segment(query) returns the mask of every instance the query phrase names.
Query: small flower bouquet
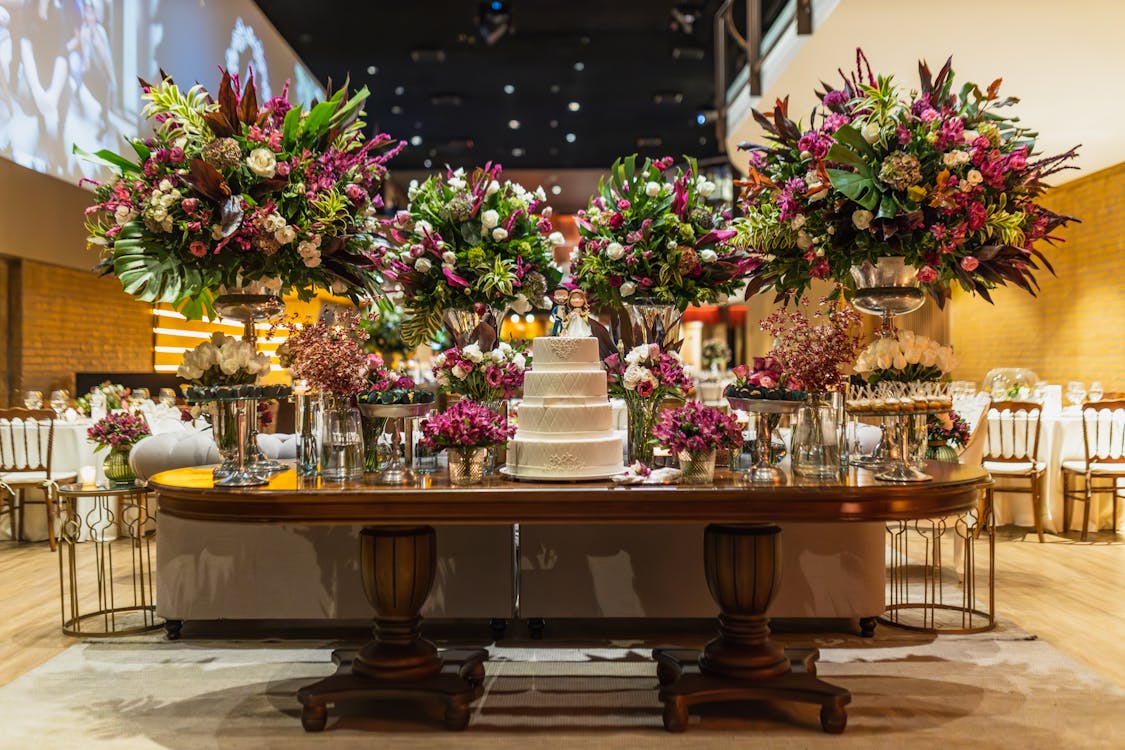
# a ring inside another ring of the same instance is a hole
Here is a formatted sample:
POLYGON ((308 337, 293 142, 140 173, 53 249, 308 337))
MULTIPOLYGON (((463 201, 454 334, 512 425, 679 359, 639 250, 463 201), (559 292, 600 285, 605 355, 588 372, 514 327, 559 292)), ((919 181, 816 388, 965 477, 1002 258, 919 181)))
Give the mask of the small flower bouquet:
POLYGON ((957 365, 951 346, 943 346, 933 339, 915 334, 910 331, 900 331, 895 338, 880 338, 868 345, 860 354, 856 361, 854 371, 872 385, 882 381, 908 382, 915 381, 936 381, 947 377, 957 365))
POLYGON ((215 331, 210 339, 185 353, 183 362, 177 370, 177 376, 200 386, 229 385, 252 384, 260 376, 268 373, 270 369, 270 360, 268 355, 256 352, 252 343, 215 331))
POLYGON ((185 92, 167 78, 155 84, 143 83, 144 116, 155 123, 153 137, 129 142, 134 154, 127 157, 104 150, 90 155, 75 146, 75 153, 118 172, 112 180, 96 184, 96 204, 87 210, 88 243, 102 251, 101 270, 119 276, 126 291, 147 302, 171 304, 192 319, 210 310, 214 290, 260 280, 273 291, 311 299, 317 286, 357 300, 376 290, 379 279, 368 253, 377 214, 383 205, 380 193, 387 162, 404 144, 380 151, 393 142, 386 134, 365 141, 362 106, 369 93, 365 86, 350 97, 343 88, 307 111, 292 105, 284 94, 259 105, 252 75, 240 92, 238 78, 224 72, 216 99, 197 84, 185 92))
POLYGON ((736 380, 725 388, 724 395, 736 398, 759 398, 777 400, 789 400, 800 401, 806 397, 800 383, 786 374, 780 361, 771 356, 753 358, 753 369, 745 364, 739 365, 731 370, 736 380))
POLYGON ((142 415, 126 411, 115 411, 105 416, 87 430, 87 438, 98 446, 96 450, 108 450, 112 452, 126 452, 141 439, 151 434, 147 421, 142 415))
POLYGON ((703 343, 701 355, 703 366, 708 367, 724 366, 729 360, 731 356, 731 351, 725 342, 719 339, 709 339, 703 343))
POLYGON ((802 299, 794 309, 776 311, 761 322, 761 328, 775 336, 775 343, 769 354, 780 364, 783 372, 808 393, 822 393, 840 389, 847 379, 841 369, 853 364, 860 345, 858 330, 860 315, 852 308, 822 299, 817 309, 809 314, 807 299, 802 299))
POLYGON ((742 445, 742 431, 736 419, 716 409, 693 401, 681 407, 664 411, 660 416, 653 430, 653 435, 661 445, 674 453, 706 453, 720 449, 740 449, 742 445))
POLYGON ((380 231, 386 242, 379 249, 380 262, 386 275, 401 287, 405 317, 400 330, 404 343, 411 347, 432 341, 440 329, 445 310, 470 310, 477 304, 502 311, 509 306, 523 314, 533 306, 544 307, 547 290, 556 288, 562 274, 553 264, 553 248, 565 243, 562 234, 553 230, 542 187, 531 193, 517 183, 502 180, 501 166, 491 164, 467 174, 460 169, 433 176, 421 184, 411 184, 408 208, 383 221, 380 231))
POLYGON ((522 385, 529 358, 522 346, 517 346, 501 341, 492 351, 485 352, 475 343, 460 347, 454 347, 437 355, 434 359, 432 371, 440 387, 448 392, 458 394, 475 401, 484 402, 510 398, 522 385))
POLYGON ((108 412, 122 409, 131 391, 123 385, 116 384, 106 381, 93 388, 91 393, 81 395, 75 399, 76 407, 83 414, 90 415, 94 394, 99 393, 105 398, 105 408, 108 412))
POLYGON ((999 111, 1019 100, 999 97, 1000 78, 983 90, 970 82, 955 88, 950 60, 934 75, 925 63, 919 63, 920 86, 911 90, 897 85, 890 76, 873 75, 862 52, 857 53, 857 70, 838 90, 826 85, 808 129, 789 119, 786 100, 778 100, 771 117, 754 112, 771 145, 742 145, 750 150, 750 169, 742 197, 744 216, 738 223, 738 245, 752 249, 761 263, 752 272, 746 295, 772 288, 780 299, 801 296, 814 278, 851 286, 850 267, 885 256, 903 256, 940 306, 954 283, 989 300, 989 290, 1010 283, 1034 294, 1038 287, 1033 273, 1040 265, 1054 271, 1035 243, 1059 241, 1052 233, 1074 219, 1054 212, 1039 203, 1048 176, 1068 168, 1076 150, 1046 157, 1035 154, 1035 133, 999 111))
POLYGON ((615 161, 586 210, 579 211, 577 222, 582 237, 572 255, 571 270, 579 286, 588 291, 599 304, 618 307, 624 302, 648 301, 673 305, 681 311, 690 305, 718 301, 735 292, 747 271, 755 264, 744 251, 729 245, 736 232, 729 226, 729 216, 706 204, 716 185, 699 175, 695 160, 688 160, 687 168, 668 173, 673 161, 670 156, 659 160, 647 159, 639 166, 636 155, 615 161))
POLYGON ((964 447, 968 442, 971 436, 971 426, 955 412, 932 414, 928 417, 927 428, 928 441, 932 445, 946 445, 956 448, 964 447))
POLYGON ((288 340, 277 349, 282 365, 287 367, 295 380, 305 380, 309 387, 323 395, 348 396, 366 391, 368 387, 368 354, 363 347, 367 334, 360 322, 358 312, 346 311, 335 314, 335 320, 322 319, 314 323, 301 324, 294 318, 281 327, 289 331, 288 340))
POLYGON ((515 434, 515 427, 502 420, 498 414, 484 405, 467 400, 460 400, 441 413, 431 417, 422 423, 422 437, 419 442, 424 446, 433 450, 467 448, 487 447, 504 443, 515 434))
POLYGON ((367 389, 357 395, 358 403, 382 404, 387 405, 421 403, 432 403, 435 395, 430 391, 423 389, 417 389, 413 378, 386 367, 384 360, 379 354, 369 353, 366 360, 367 374, 367 389))
POLYGON ((669 398, 683 399, 693 386, 693 382, 684 369, 682 360, 676 352, 664 351, 656 344, 644 344, 633 348, 623 359, 620 352, 606 358, 605 363, 609 377, 609 392, 611 396, 627 399, 638 398, 659 402, 669 398))

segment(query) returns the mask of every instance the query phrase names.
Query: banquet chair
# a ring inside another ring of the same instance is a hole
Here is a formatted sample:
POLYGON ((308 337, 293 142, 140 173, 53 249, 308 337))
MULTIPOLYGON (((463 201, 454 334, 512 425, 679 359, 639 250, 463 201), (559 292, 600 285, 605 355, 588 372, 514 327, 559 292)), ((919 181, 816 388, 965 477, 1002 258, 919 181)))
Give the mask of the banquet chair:
POLYGON ((1125 405, 1125 397, 1084 403, 1081 410, 1085 455, 1082 459, 1066 460, 1062 462, 1063 498, 1063 531, 1070 529, 1074 501, 1085 503, 1083 515, 1081 541, 1087 541, 1091 500, 1095 493, 1110 493, 1113 503, 1113 529, 1117 529, 1117 508, 1119 499, 1125 498, 1125 405), (1084 480, 1079 486, 1078 478, 1084 480))
POLYGON ((1044 541, 1043 524, 1043 480, 1046 474, 1046 462, 1038 460, 1042 406, 1039 402, 1008 400, 993 401, 987 413, 987 429, 982 466, 997 480, 1005 480, 1002 486, 991 485, 985 491, 984 518, 989 518, 994 511, 993 503, 995 491, 1030 494, 1036 530, 1040 544, 1044 541))
POLYGON ((55 531, 56 515, 54 492, 58 482, 77 479, 74 472, 52 472, 55 412, 51 409, 30 410, 21 408, 0 409, 0 493, 8 507, 5 512, 10 516, 12 540, 18 541, 23 538, 26 505, 45 505, 50 549, 55 550, 57 546, 55 531), (25 494, 27 489, 41 489, 45 498, 41 501, 28 501, 25 494))

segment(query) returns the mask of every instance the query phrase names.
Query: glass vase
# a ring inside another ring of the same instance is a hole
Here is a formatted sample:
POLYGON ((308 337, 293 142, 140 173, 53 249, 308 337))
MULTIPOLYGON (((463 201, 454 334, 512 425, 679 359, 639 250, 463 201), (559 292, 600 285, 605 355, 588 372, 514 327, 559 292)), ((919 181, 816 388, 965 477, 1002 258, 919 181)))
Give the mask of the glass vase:
POLYGON ((238 417, 239 401, 231 399, 210 402, 209 411, 212 430, 212 436, 218 450, 220 461, 219 466, 213 470, 213 479, 224 479, 238 470, 238 450, 240 437, 238 417))
POLYGON ((104 473, 107 480, 112 483, 117 484, 131 483, 136 480, 136 476, 130 466, 129 461, 130 449, 123 450, 112 450, 106 458, 103 465, 104 473))
POLYGON ((660 400, 653 398, 645 398, 632 393, 627 393, 625 398, 628 418, 628 455, 629 463, 641 462, 648 466, 652 466, 654 446, 652 432, 661 404, 660 400))
MULTIPOLYGON (((480 329, 482 323, 492 330, 491 336, 498 342, 503 320, 503 310, 476 304, 472 309, 446 309, 443 313, 443 321, 452 335, 456 345, 462 347, 470 343, 480 343, 483 332, 486 338, 490 335, 480 329)), ((481 347, 490 350, 491 346, 485 347, 481 347)))
POLYGON ((364 455, 364 469, 366 473, 379 472, 388 456, 390 447, 381 441, 386 431, 388 418, 370 416, 360 409, 363 433, 364 455))
POLYGON ((332 481, 343 481, 361 478, 364 470, 364 457, 361 420, 359 410, 351 406, 350 397, 346 396, 324 395, 322 399, 322 424, 320 473, 323 478, 332 481))
POLYGON ((847 459, 842 437, 845 425, 844 400, 841 393, 810 393, 807 400, 798 410, 792 436, 791 461, 793 473, 802 477, 827 479, 840 476, 847 459))
POLYGON ((449 480, 451 485, 460 486, 478 484, 483 481, 488 453, 488 447, 466 446, 448 448, 448 458, 449 480))
POLYGON ((320 402, 318 398, 305 392, 294 394, 297 441, 296 472, 300 476, 318 476, 320 466, 320 450, 319 446, 320 432, 318 424, 320 402))
POLYGON ((679 328, 682 312, 674 305, 645 298, 635 299, 624 303, 628 325, 622 325, 620 338, 625 345, 626 351, 644 343, 659 344, 662 349, 678 349, 679 341, 679 328))
POLYGON ((680 483, 685 484, 709 484, 713 482, 716 462, 716 450, 712 449, 708 451, 682 451, 678 453, 678 457, 681 474, 680 483))
POLYGON ((927 448, 925 457, 932 460, 951 463, 959 463, 959 457, 955 448, 942 441, 930 441, 927 448))

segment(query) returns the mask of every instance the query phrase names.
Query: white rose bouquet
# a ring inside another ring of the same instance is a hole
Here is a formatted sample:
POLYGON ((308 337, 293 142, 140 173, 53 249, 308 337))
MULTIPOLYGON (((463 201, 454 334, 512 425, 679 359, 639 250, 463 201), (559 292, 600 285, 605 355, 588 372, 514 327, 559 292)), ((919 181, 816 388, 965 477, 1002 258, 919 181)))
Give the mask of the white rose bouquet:
POLYGON ((881 338, 866 347, 857 358, 854 370, 871 384, 887 381, 898 382, 937 381, 947 377, 957 367, 957 361, 950 346, 943 346, 933 339, 915 334, 910 331, 899 331, 896 338, 881 338))
POLYGON ((270 361, 268 355, 256 352, 252 343, 216 331, 210 340, 185 353, 184 360, 178 369, 177 376, 190 381, 195 385, 201 386, 249 384, 270 371, 270 361))

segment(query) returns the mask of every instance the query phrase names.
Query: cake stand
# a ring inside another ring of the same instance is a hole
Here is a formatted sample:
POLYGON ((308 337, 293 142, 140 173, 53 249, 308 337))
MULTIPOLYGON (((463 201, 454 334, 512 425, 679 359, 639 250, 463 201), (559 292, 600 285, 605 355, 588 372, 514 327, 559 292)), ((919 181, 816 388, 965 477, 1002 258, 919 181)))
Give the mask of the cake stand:
POLYGON ((725 397, 732 408, 756 415, 755 463, 743 472, 742 479, 748 483, 778 485, 786 484, 787 480, 785 472, 773 466, 770 460, 772 432, 770 418, 775 415, 795 413, 804 401, 790 401, 775 399, 756 399, 731 397, 725 397))
POLYGON ((387 464, 381 467, 372 480, 375 484, 396 486, 413 485, 418 481, 418 475, 413 469, 413 428, 415 419, 428 413, 433 405, 433 401, 428 403, 383 404, 359 403, 358 408, 364 417, 370 419, 394 420, 392 432, 392 444, 387 464), (403 450, 401 455, 399 449, 400 440, 403 450))
POLYGON ((896 458, 892 455, 880 466, 873 466, 869 469, 874 472, 874 478, 881 481, 897 483, 910 483, 931 481, 933 477, 915 468, 910 461, 910 443, 911 419, 916 416, 927 417, 932 414, 948 413, 949 409, 929 409, 889 414, 885 412, 864 411, 852 412, 853 416, 866 417, 882 417, 884 426, 891 419, 897 420, 900 455, 896 458))

